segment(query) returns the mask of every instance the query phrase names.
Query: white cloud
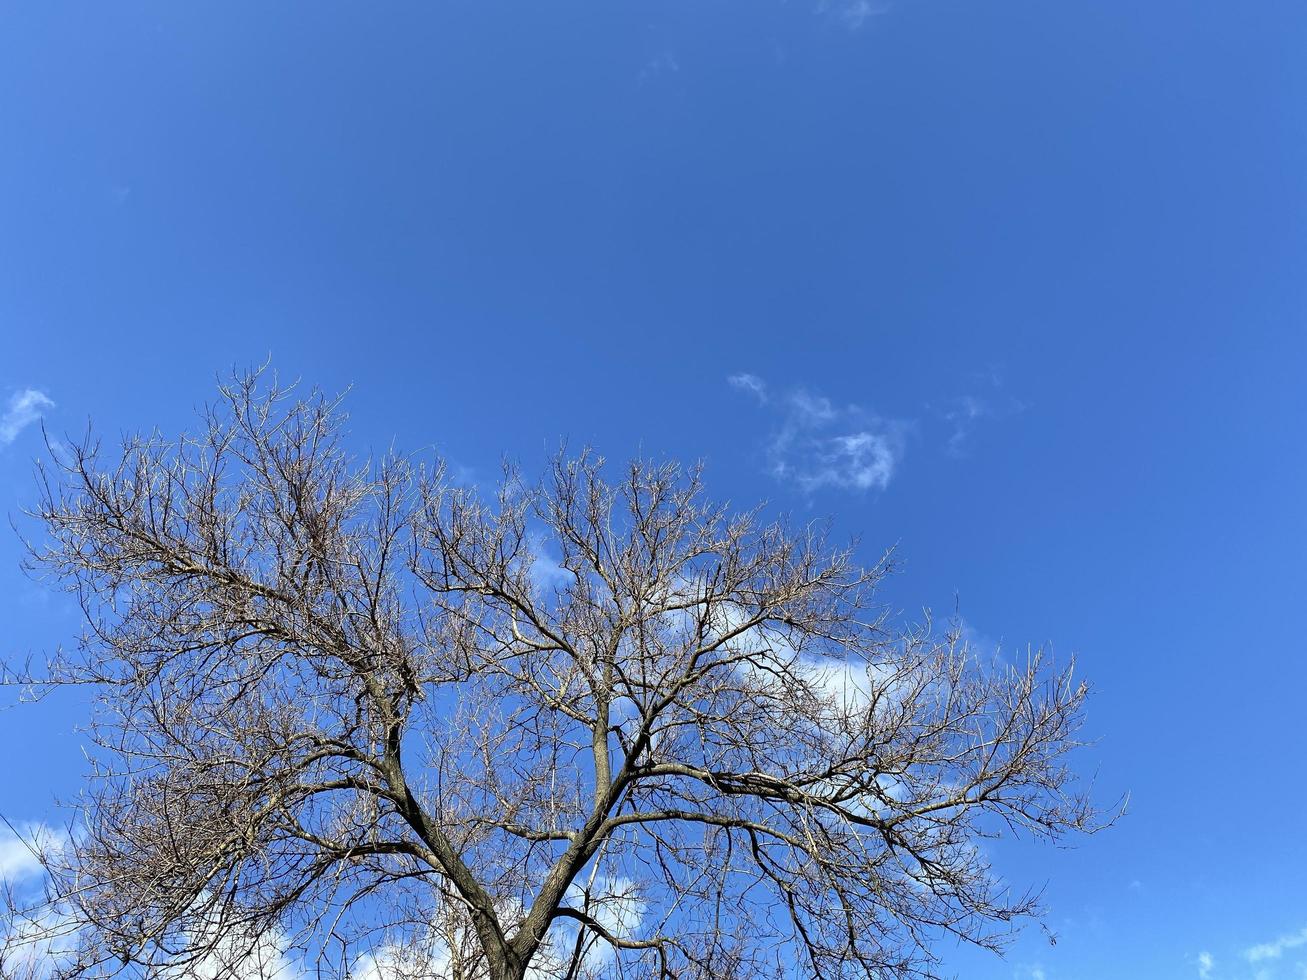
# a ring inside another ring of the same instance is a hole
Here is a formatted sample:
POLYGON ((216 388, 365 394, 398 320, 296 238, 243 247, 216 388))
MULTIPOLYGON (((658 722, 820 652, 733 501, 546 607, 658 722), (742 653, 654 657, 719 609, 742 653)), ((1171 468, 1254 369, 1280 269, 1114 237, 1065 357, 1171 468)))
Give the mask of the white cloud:
MULTIPOLYGON (((455 948, 475 957, 476 940, 470 923, 456 906, 435 909, 427 926, 391 936, 351 964, 348 975, 355 980, 454 980, 469 973, 468 964, 456 962, 455 948)), ((496 911, 502 921, 510 930, 520 923, 525 911, 516 899, 496 903, 496 911)), ((543 961, 552 962, 553 948, 546 948, 536 959, 526 973, 527 980, 553 980, 554 974, 540 972, 538 964, 543 961)))
MULTIPOLYGON (((160 980, 306 980, 311 976, 289 955, 290 939, 283 930, 274 928, 258 935, 233 931, 221 935, 202 922, 197 935, 213 944, 203 959, 180 966, 160 967, 150 974, 160 980)), ((60 903, 43 902, 27 908, 11 907, 0 940, 0 960, 17 975, 33 980, 52 980, 77 957, 79 938, 88 923, 60 903)), ((64 846, 68 836, 39 824, 28 824, 22 833, 43 852, 64 846)), ((38 863, 35 873, 28 861, 21 861, 20 868, 29 878, 45 876, 38 863)), ((7 859, 10 854, 7 840, 1 850, 7 859)))
POLYGON ((453 461, 446 460, 446 475, 450 483, 458 487, 473 489, 478 488, 482 482, 480 475, 474 467, 453 461))
POLYGON ((44 876, 44 870, 39 855, 59 847, 65 836, 42 823, 27 823, 14 828, 7 826, 0 827, 0 882, 10 885, 19 885, 44 876))
POLYGON ((550 596, 556 590, 564 588, 574 580, 574 575, 547 552, 544 540, 541 536, 532 535, 528 541, 530 556, 529 575, 532 587, 539 596, 550 596))
POLYGON ((781 396, 771 395, 763 379, 746 373, 729 376, 730 385, 755 396, 780 416, 780 424, 766 445, 768 468, 774 477, 810 494, 823 489, 862 491, 885 489, 896 474, 904 452, 909 423, 884 419, 855 405, 840 407, 825 397, 798 388, 781 396))
POLYGON ((1307 945, 1307 926, 1298 932, 1282 936, 1273 941, 1252 946, 1245 951, 1245 958, 1251 963, 1261 962, 1266 960, 1279 959, 1285 951, 1307 945))
POLYGON ((883 14, 889 9, 888 4, 873 2, 873 0, 820 0, 817 7, 819 13, 824 14, 851 31, 858 31, 873 16, 883 14))
POLYGON ((387 943, 370 954, 364 956, 351 967, 350 976, 362 980, 399 980, 416 975, 427 976, 443 980, 451 974, 452 957, 448 945, 442 942, 435 942, 434 948, 426 949, 395 943, 387 943))
POLYGON ((275 929, 252 940, 245 937, 234 936, 220 940, 213 951, 200 961, 181 968, 165 968, 157 973, 159 980, 257 980, 307 980, 308 975, 300 970, 287 955, 288 938, 283 931, 275 929))
POLYGON ((789 395, 789 401, 792 413, 797 420, 808 425, 820 425, 834 420, 837 416, 837 412, 828 398, 812 394, 800 388, 789 395))
POLYGON ((36 854, 29 850, 28 845, 18 839, 11 834, 0 835, 0 879, 6 882, 13 883, 39 876, 42 872, 41 864, 36 854))
POLYGON ((790 665, 791 673, 800 679, 832 710, 839 712, 864 712, 871 706, 873 699, 878 699, 883 710, 889 711, 901 704, 906 692, 914 682, 909 672, 902 672, 893 664, 843 660, 832 657, 805 654, 795 658, 790 665))
POLYGON ((1007 418, 1021 413, 1029 406, 1005 391, 1003 378, 995 368, 972 377, 973 390, 936 406, 933 411, 949 426, 950 431, 945 444, 945 450, 949 455, 960 458, 967 455, 972 437, 982 423, 1007 418))
POLYGON ((665 74, 675 74, 680 72, 681 65, 675 51, 666 50, 656 55, 648 61, 638 74, 638 80, 643 83, 665 74))
POLYGON ((65 913, 49 905, 43 905, 29 912, 16 914, 6 924, 6 932, 0 938, 0 957, 9 972, 6 976, 23 977, 29 980, 44 980, 53 976, 57 965, 75 953, 79 930, 77 923, 65 913))
POLYGON ((874 14, 881 11, 867 0, 853 0, 853 2, 845 3, 838 9, 837 17, 851 30, 856 30, 862 27, 866 20, 874 14))
POLYGON ((1198 955, 1197 959, 1198 973, 1200 980, 1209 980, 1214 968, 1214 959, 1211 953, 1206 951, 1201 951, 1198 955))
POLYGON ((16 393, 11 397, 6 411, 0 418, 0 445, 10 445, 17 437, 21 431, 41 417, 45 409, 53 408, 55 403, 43 392, 32 387, 16 393))
POLYGON ((825 700, 836 706, 843 706, 853 710, 860 710, 870 702, 874 685, 871 665, 822 657, 803 657, 796 660, 793 667, 793 672, 807 682, 814 691, 825 700))
MULTIPOLYGON (((569 889, 567 905, 586 910, 608 932, 619 939, 629 939, 635 937, 647 913, 647 902, 640 896, 638 885, 632 880, 619 875, 595 876, 587 886, 572 885, 569 889)), ((615 949, 601 939, 586 951, 582 964, 588 971, 595 971, 611 962, 615 957, 615 949)), ((544 959, 546 964, 551 960, 560 964, 566 962, 566 950, 571 947, 575 933, 569 928, 569 936, 553 937, 553 948, 544 959)), ((550 975, 545 964, 541 966, 541 980, 550 975)))
POLYGON ((818 411, 796 399, 792 404, 793 408, 781 430, 773 439, 768 450, 770 470, 777 479, 795 484, 806 493, 828 488, 864 491, 871 489, 885 489, 895 475, 904 450, 904 429, 901 424, 884 422, 877 418, 868 419, 866 426, 846 433, 828 434, 824 430, 842 417, 839 413, 818 411))
MULTIPOLYGON (((452 980, 463 973, 456 966, 450 939, 460 948, 476 945, 468 932, 470 925, 465 922, 443 919, 437 914, 437 921, 424 933, 386 942, 351 965, 350 976, 360 980, 410 980, 416 976, 433 980, 452 980)), ((646 903, 639 895, 638 886, 631 879, 595 873, 587 885, 573 884, 567 892, 567 904, 579 909, 584 908, 615 937, 624 938, 635 936, 646 913, 646 903)), ((554 925, 526 971, 526 980, 561 980, 565 976, 577 933, 577 923, 561 918, 554 925)), ((597 938, 585 952, 582 959, 583 975, 594 975, 614 960, 614 948, 597 938)), ((499 904, 498 911, 502 920, 511 927, 520 921, 525 912, 519 904, 511 901, 499 904)), ((284 980, 275 974, 270 980, 284 980)))
MULTIPOLYGON (((788 688, 797 680, 832 712, 839 714, 864 711, 877 696, 887 705, 895 704, 909 678, 900 675, 894 666, 855 658, 847 659, 816 652, 799 652, 790 642, 785 632, 772 624, 754 626, 741 630, 747 615, 743 608, 733 603, 716 601, 708 609, 682 610, 669 617, 670 624, 680 623, 693 629, 698 616, 706 613, 710 621, 710 633, 719 638, 729 633, 734 635, 723 644, 731 656, 749 655, 736 664, 735 670, 764 689, 776 686, 788 688)), ((681 586, 683 601, 695 596, 696 586, 688 581, 681 586)))
POLYGON ((745 373, 741 373, 728 376, 727 381, 731 386, 750 393, 757 397, 761 403, 765 403, 768 399, 767 387, 764 381, 756 375, 745 373))
POLYGON ((979 420, 991 414, 993 409, 989 402, 974 395, 965 395, 957 399, 942 413, 945 420, 951 424, 953 428, 945 446, 950 455, 959 456, 964 455, 966 445, 979 420))
POLYGON ((28 977, 37 980, 53 975, 53 965, 75 949, 78 927, 62 908, 43 901, 28 904, 38 894, 47 877, 40 855, 53 856, 67 844, 67 834, 36 821, 12 825, 5 820, 0 826, 0 886, 5 893, 3 927, 0 931, 0 956, 8 975, 28 977))
POLYGON ((808 490, 825 486, 851 487, 861 490, 886 487, 893 476, 898 457, 898 450, 887 435, 861 431, 853 434, 833 437, 817 454, 821 464, 817 470, 804 478, 808 490))

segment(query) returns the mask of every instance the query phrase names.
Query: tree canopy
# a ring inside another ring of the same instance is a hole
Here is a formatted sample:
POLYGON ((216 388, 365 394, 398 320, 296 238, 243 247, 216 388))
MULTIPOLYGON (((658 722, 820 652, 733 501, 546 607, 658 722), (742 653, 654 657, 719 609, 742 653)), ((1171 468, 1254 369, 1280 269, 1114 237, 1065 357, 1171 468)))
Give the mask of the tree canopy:
POLYGON ((698 468, 644 459, 613 467, 591 452, 553 457, 538 481, 509 466, 491 494, 452 481, 443 465, 396 454, 357 460, 344 448, 339 400, 295 394, 251 373, 229 381, 190 436, 135 435, 109 451, 89 436, 44 466, 31 561, 75 593, 87 619, 83 641, 36 671, 12 666, 10 680, 47 689, 90 684, 96 692, 88 778, 66 841, 45 851, 49 890, 39 907, 13 907, 2 970, 45 976, 350 976, 509 980, 536 978, 931 977, 937 972, 934 945, 948 934, 999 950, 1018 919, 1038 913, 1037 895, 1008 888, 988 866, 983 840, 1016 832, 1056 841, 1102 821, 1069 765, 1088 688, 1037 652, 1013 661, 970 650, 956 629, 899 624, 876 596, 891 558, 864 567, 817 524, 792 525, 710 502, 698 468))

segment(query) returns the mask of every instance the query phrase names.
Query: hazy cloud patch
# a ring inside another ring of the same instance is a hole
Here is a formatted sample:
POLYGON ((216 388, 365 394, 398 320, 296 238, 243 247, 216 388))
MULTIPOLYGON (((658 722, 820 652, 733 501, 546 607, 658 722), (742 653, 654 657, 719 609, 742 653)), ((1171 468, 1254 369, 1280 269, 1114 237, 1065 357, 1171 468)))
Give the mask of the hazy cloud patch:
POLYGON ((945 452, 958 459, 969 455, 974 435, 982 425, 1011 417, 1025 411, 1028 405, 1005 390, 1002 376, 996 369, 973 376, 971 390, 933 406, 934 413, 947 425, 949 432, 945 442, 945 452))
POLYGON ((816 8, 819 12, 850 31, 857 31, 864 27, 868 20, 875 16, 887 13, 890 4, 873 0, 821 0, 816 8))
POLYGON ((638 74, 638 80, 642 83, 647 83, 661 76, 678 74, 681 70, 681 64, 675 52, 671 50, 665 50, 653 56, 647 61, 638 74))
POLYGON ((766 442, 767 468, 774 478, 809 494, 825 489, 860 491, 885 490, 896 474, 905 450, 906 437, 912 425, 907 421, 886 419, 857 405, 839 406, 824 396, 799 388, 774 394, 763 379, 753 374, 735 374, 726 378, 731 387, 757 398, 758 404, 778 417, 778 425, 766 442))
POLYGON ((1307 945, 1307 926, 1297 932, 1283 935, 1272 941, 1255 945, 1245 950, 1245 958, 1251 963, 1255 963, 1280 959, 1286 951, 1294 949, 1307 945))
POLYGON ((43 824, 29 823, 13 827, 0 824, 0 882, 13 886, 43 877, 45 872, 40 855, 62 841, 64 835, 43 824))
POLYGON ((744 391, 752 394, 762 403, 766 403, 768 399, 766 383, 762 379, 755 375, 747 373, 740 373, 728 376, 727 380, 728 384, 740 391, 744 391))
POLYGON ((55 403, 42 391, 32 388, 27 388, 16 393, 10 398, 4 414, 0 416, 0 445, 10 445, 24 429, 41 418, 46 410, 54 407, 55 403))

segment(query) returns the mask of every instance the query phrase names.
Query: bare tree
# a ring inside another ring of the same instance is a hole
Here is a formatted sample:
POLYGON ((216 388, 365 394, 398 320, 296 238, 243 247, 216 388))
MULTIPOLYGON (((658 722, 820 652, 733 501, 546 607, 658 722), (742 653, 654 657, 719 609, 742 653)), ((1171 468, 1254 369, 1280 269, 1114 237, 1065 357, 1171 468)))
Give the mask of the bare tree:
POLYGON ((258 976, 391 976, 494 980, 601 977, 930 977, 938 969, 932 946, 948 935, 1000 950, 1017 918, 1037 913, 1036 895, 1010 892, 991 872, 979 841, 1009 831, 1056 839, 1097 826, 1100 819, 1067 767, 1087 688, 1032 654, 1016 667, 972 655, 954 631, 894 627, 873 595, 890 562, 861 567, 814 526, 791 527, 706 502, 697 469, 637 460, 611 476, 594 455, 558 456, 535 484, 509 468, 491 500, 401 456, 354 462, 341 445, 338 402, 315 394, 301 401, 252 374, 235 377, 192 437, 133 436, 110 454, 89 437, 44 467, 34 565, 63 581, 80 602, 88 625, 82 642, 37 673, 11 670, 11 682, 94 687, 91 769, 67 842, 46 851, 48 894, 10 934, 9 973, 40 956, 39 975, 258 976))

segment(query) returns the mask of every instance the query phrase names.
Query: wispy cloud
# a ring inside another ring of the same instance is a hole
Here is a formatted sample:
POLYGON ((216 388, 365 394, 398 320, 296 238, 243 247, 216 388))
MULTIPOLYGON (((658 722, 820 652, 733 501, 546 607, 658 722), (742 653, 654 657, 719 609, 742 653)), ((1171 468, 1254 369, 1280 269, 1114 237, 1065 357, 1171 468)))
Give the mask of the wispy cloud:
POLYGON ((657 54, 647 61, 638 74, 638 80, 642 83, 651 81, 660 76, 680 73, 681 65, 675 51, 666 50, 657 54))
MULTIPOLYGON (((39 895, 48 881, 42 856, 55 859, 70 842, 68 833, 39 822, 27 822, 15 825, 0 819, 0 886, 6 894, 6 911, 0 931, 0 959, 12 972, 0 968, 4 976, 22 976, 34 980, 54 980, 76 955, 79 935, 87 928, 87 921, 62 902, 37 899, 29 903, 23 896, 39 895)), ((308 980, 313 975, 292 958, 289 936, 277 927, 256 937, 242 933, 214 934, 215 946, 201 960, 183 966, 165 967, 156 974, 162 980, 196 980, 227 975, 242 980, 308 980)))
POLYGON ((1298 948, 1307 945, 1307 926, 1298 932, 1284 935, 1272 941, 1255 945, 1245 950, 1245 957, 1251 964, 1281 958, 1285 951, 1298 948))
POLYGON ((756 375, 745 373, 741 373, 728 376, 727 383, 739 390, 751 393, 762 403, 767 403, 768 395, 766 383, 756 375))
POLYGON ((871 17, 885 13, 889 8, 889 4, 870 0, 821 0, 817 8, 819 12, 831 18, 850 31, 856 31, 862 28, 871 17))
POLYGON ((0 418, 0 445, 10 445, 25 428, 40 418, 45 410, 54 407, 54 402, 42 391, 32 388, 28 388, 14 394, 10 399, 6 410, 0 418))
POLYGON ((61 837, 56 832, 42 824, 24 824, 16 828, 6 825, 0 825, 0 881, 11 886, 44 876, 44 868, 39 855, 61 837))
POLYGON ((775 396, 762 378, 751 374, 734 374, 726 379, 733 388, 750 394, 779 417, 779 425, 768 441, 766 451, 768 468, 774 477, 807 493, 828 488, 861 491, 886 488, 895 475, 904 452, 909 423, 885 419, 856 405, 839 406, 822 396, 798 388, 775 396))
POLYGON ((949 427, 950 431, 945 444, 945 451, 956 458, 968 455, 972 438, 978 427, 987 420, 997 420, 1021 413, 1028 406, 1004 390, 1002 377, 995 370, 976 377, 973 391, 950 399, 936 409, 936 413, 949 427))
POLYGON ((0 919, 0 959, 9 969, 5 976, 21 976, 41 980, 55 976, 54 964, 74 950, 78 928, 64 908, 39 898, 47 881, 44 859, 55 858, 68 843, 67 834, 40 822, 27 822, 16 825, 0 818, 0 889, 4 894, 4 915, 0 919))
POLYGON ((992 409, 986 401, 975 396, 967 395, 954 400, 951 406, 944 411, 943 415, 953 428, 946 445, 948 452, 952 455, 959 456, 964 454, 966 444, 978 422, 991 413, 992 409))
POLYGON ((213 944, 211 950, 198 961, 179 966, 165 966, 157 974, 159 980, 205 980, 209 978, 230 977, 234 980, 309 980, 311 973, 293 959, 288 951, 291 939, 283 929, 275 927, 253 936, 240 929, 225 933, 206 930, 197 937, 202 942, 213 944))
MULTIPOLYGON (((618 875, 597 875, 586 885, 574 884, 568 889, 568 905, 585 909, 613 935, 621 939, 635 938, 647 912, 647 902, 641 897, 639 885, 631 879, 618 875)), ((590 946, 583 958, 583 966, 589 975, 593 975, 615 959, 615 949, 604 941, 590 946)), ((557 950, 553 957, 561 962, 566 962, 566 952, 575 942, 574 934, 569 930, 561 935, 551 937, 557 950)), ((543 980, 547 974, 543 970, 537 975, 543 980)), ((559 975, 550 971, 549 977, 559 975)))
POLYGON ((451 460, 446 460, 446 475, 450 482, 456 486, 471 489, 477 489, 483 481, 481 475, 477 469, 471 466, 451 460))
POLYGON ((1210 980, 1214 966, 1214 959, 1211 952, 1203 951, 1198 954, 1197 961, 1198 973, 1200 980, 1210 980))
POLYGON ((556 590, 562 589, 575 580, 574 575, 561 565, 559 561, 549 554, 543 536, 532 534, 528 540, 529 558, 530 562, 528 572, 532 586, 538 595, 549 596, 556 590))

